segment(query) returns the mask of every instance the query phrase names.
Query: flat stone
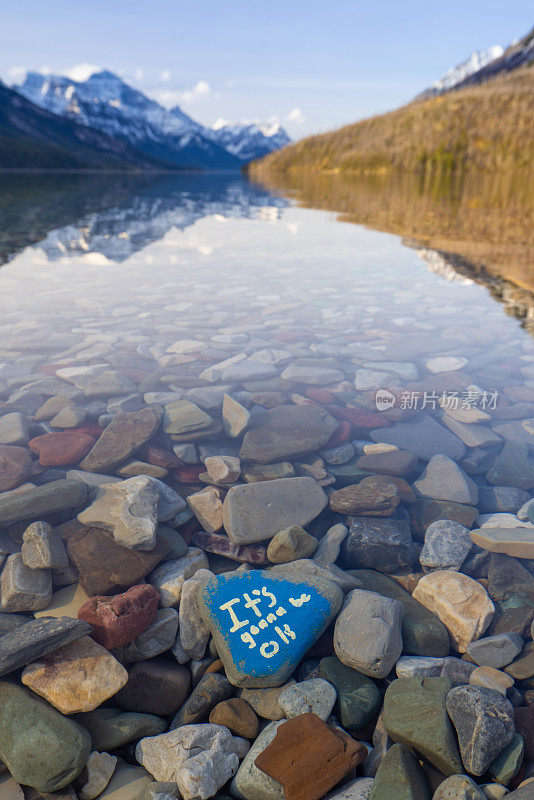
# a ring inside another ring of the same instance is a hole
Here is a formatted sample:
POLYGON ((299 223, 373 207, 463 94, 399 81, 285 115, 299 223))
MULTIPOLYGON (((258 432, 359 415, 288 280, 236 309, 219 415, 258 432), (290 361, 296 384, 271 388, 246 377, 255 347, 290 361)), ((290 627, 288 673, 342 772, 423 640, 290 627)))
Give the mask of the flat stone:
POLYGON ((202 526, 207 532, 212 533, 219 531, 223 526, 223 505, 221 497, 221 491, 216 487, 211 486, 187 496, 187 502, 190 508, 202 526))
POLYGON ((301 405, 299 406, 279 406, 268 411, 254 428, 248 430, 245 434, 239 456, 243 459, 265 463, 282 460, 289 456, 294 456, 309 453, 326 445, 339 424, 329 413, 316 405, 301 405))
POLYGON ((27 489, 23 492, 14 493, 4 498, 0 495, 0 526, 23 520, 39 519, 53 513, 78 506, 84 503, 87 497, 87 486, 77 481, 63 479, 27 489))
POLYGON ((481 513, 512 512, 517 512, 518 519, 526 520, 527 516, 520 515, 521 510, 529 500, 529 495, 525 490, 514 487, 496 486, 479 486, 479 501, 478 506, 481 513))
POLYGON ((479 686, 495 690, 501 693, 502 695, 507 696, 508 691, 514 684, 514 679, 505 673, 492 667, 478 667, 471 673, 469 683, 474 686, 479 686))
POLYGON ((500 444, 502 441, 501 437, 493 430, 489 427, 485 425, 467 423, 453 419, 445 415, 442 420, 449 430, 457 436, 466 446, 470 448, 494 446, 500 444))
POLYGON ((67 539, 67 549, 70 559, 78 570, 82 587, 89 596, 117 593, 141 582, 169 552, 169 547, 163 539, 157 539, 156 546, 153 550, 146 552, 131 549, 118 544, 109 534, 98 528, 91 528, 76 533, 67 539))
POLYGON ((397 661, 396 668, 397 677, 402 678, 410 678, 415 677, 419 678, 434 677, 440 677, 445 659, 425 656, 403 656, 397 661))
POLYGON ((29 421, 26 416, 18 412, 13 412, 0 416, 0 444, 7 445, 19 445, 27 442, 29 437, 29 421))
POLYGON ((405 608, 399 601, 383 597, 377 593, 364 590, 355 589, 347 595, 341 610, 336 620, 334 636, 334 647, 337 657, 346 665, 366 675, 377 678, 386 678, 401 654, 403 645, 402 641, 401 626, 405 608))
POLYGON ((80 464, 81 469, 90 472, 108 472, 113 470, 125 461, 147 442, 151 439, 159 427, 161 420, 161 414, 158 408, 148 407, 138 411, 118 413, 103 432, 92 449, 80 464))
POLYGON ((281 783, 271 777, 255 765, 255 760, 272 741, 276 735, 278 729, 285 721, 280 722, 273 722, 265 727, 253 744, 240 766, 230 786, 232 796, 236 798, 245 798, 245 800, 285 800, 284 790, 281 783))
POLYGON ((242 477, 248 483, 254 483, 260 481, 272 480, 295 477, 295 470, 292 464, 286 461, 282 461, 274 464, 261 464, 249 462, 244 464, 242 470, 242 477))
POLYGON ((229 679, 235 686, 253 687, 277 687, 286 680, 302 657, 330 623, 341 607, 342 592, 334 583, 319 577, 311 579, 306 576, 280 576, 260 569, 244 573, 227 573, 213 578, 205 585, 199 598, 200 611, 214 638, 214 642, 229 679))
POLYGON ((91 749, 91 739, 89 734, 82 726, 66 718, 39 697, 16 684, 0 681, 0 757, 16 781, 44 793, 57 791, 69 785, 78 775, 87 762, 91 749))
POLYGON ((309 534, 299 526, 295 525, 276 533, 269 543, 267 550, 267 556, 270 562, 275 563, 286 563, 312 556, 316 549, 317 545, 317 539, 309 534))
POLYGON ((22 683, 47 700, 63 714, 69 714, 90 711, 112 696, 124 686, 128 678, 128 673, 106 649, 88 637, 83 637, 39 658, 24 669, 21 677, 22 683))
POLYGON ((113 654, 121 663, 126 664, 152 658, 169 650, 175 642, 178 628, 178 612, 171 608, 156 609, 153 620, 148 627, 129 643, 114 649, 113 654))
POLYGON ((223 503, 223 517, 224 527, 231 540, 238 544, 254 542, 270 538, 277 532, 293 525, 304 526, 317 516, 327 504, 327 496, 314 478, 301 477, 259 482, 232 487, 228 492, 223 503))
POLYGON ((349 534, 342 545, 342 562, 345 567, 378 569, 380 572, 391 573, 405 570, 413 565, 417 559, 417 551, 411 538, 410 527, 406 518, 402 516, 387 518, 379 518, 363 516, 349 517, 349 534))
POLYGON ((534 559, 534 528, 527 528, 517 527, 513 528, 505 527, 485 527, 471 530, 471 539, 476 545, 492 552, 501 553, 517 558, 534 559))
POLYGON ((163 429, 165 433, 181 435, 201 430, 211 425, 213 421, 210 415, 193 402, 185 400, 179 400, 166 404, 163 419, 163 429))
POLYGON ((139 460, 130 460, 116 470, 116 474, 123 478, 128 478, 140 476, 147 476, 159 479, 166 477, 168 475, 169 469, 147 463, 139 460))
POLYGON ((59 589, 52 594, 52 598, 49 604, 43 609, 34 612, 34 618, 49 617, 57 618, 62 617, 78 618, 78 611, 88 598, 80 584, 75 583, 59 589))
POLYGON ((311 713, 318 715, 324 722, 328 719, 334 706, 337 694, 335 688, 327 681, 321 678, 314 678, 290 685, 279 695, 279 705, 288 719, 304 714, 311 713))
POLYGON ((502 784, 508 786, 519 771, 523 760, 524 752, 524 742, 523 738, 519 733, 515 733, 511 741, 501 752, 491 764, 488 771, 491 777, 502 784))
POLYGON ((3 800, 26 800, 21 786, 7 773, 0 776, 0 795, 3 800))
POLYGON ((91 625, 69 618, 65 617, 57 619, 31 620, 0 637, 0 675, 5 675, 57 649, 91 633, 91 625))
POLYGON ((441 570, 425 576, 420 580, 413 593, 413 597, 438 616, 448 630, 455 648, 464 653, 470 643, 481 636, 489 626, 495 612, 495 608, 482 585, 468 576, 451 570, 441 570))
POLYGON ((69 562, 61 536, 47 522, 33 522, 23 533, 22 558, 25 565, 31 569, 50 569, 61 570, 69 567, 69 562))
POLYGON ((275 721, 284 719, 284 714, 279 706, 278 699, 285 689, 296 682, 292 677, 286 683, 279 687, 271 688, 261 688, 251 689, 243 688, 239 690, 239 696, 248 702, 258 716, 264 719, 275 721))
POLYGON ((491 689, 472 686, 460 686, 452 689, 447 696, 447 710, 457 732, 460 750, 465 768, 472 775, 479 776, 484 774, 493 761, 512 740, 514 733, 514 717, 512 704, 498 692, 491 689))
POLYGON ((405 612, 402 624, 403 652, 407 654, 431 657, 443 657, 448 655, 450 650, 449 636, 446 628, 438 617, 404 590, 397 582, 387 576, 371 570, 355 570, 350 573, 362 583, 364 588, 382 595, 399 601, 403 604, 405 612))
POLYGON ((419 556, 420 563, 428 571, 432 570, 449 569, 459 571, 461 566, 471 551, 472 543, 469 530, 459 523, 448 520, 438 520, 429 525, 425 534, 424 545, 419 556))
POLYGON ((462 772, 462 764, 453 730, 447 713, 446 699, 452 685, 448 679, 439 677, 427 678, 400 678, 392 682, 385 693, 383 715, 385 727, 393 740, 414 749, 446 776, 462 772))
POLYGON ((393 513, 400 501, 400 497, 397 487, 394 483, 387 483, 375 482, 371 476, 363 479, 360 483, 342 488, 332 492, 329 498, 329 503, 332 511, 344 514, 360 514, 366 516, 387 516, 393 513))
POLYGON ((235 544, 225 535, 214 533, 210 533, 203 531, 197 531, 192 535, 191 544, 208 552, 223 556, 239 562, 245 562, 257 565, 264 565, 268 563, 266 547, 259 545, 239 545, 235 544))
POLYGON ((167 729, 166 721, 154 715, 122 711, 116 708, 100 708, 90 712, 77 715, 73 718, 89 731, 94 748, 99 751, 111 751, 116 750, 126 744, 146 736, 156 736, 167 729))
POLYGON ((138 800, 143 791, 148 787, 151 781, 151 777, 147 771, 140 767, 135 767, 119 759, 117 765, 111 778, 107 786, 99 796, 97 800, 138 800))
POLYGON ((87 621, 93 628, 92 638, 108 649, 116 648, 130 643, 151 625, 156 615, 159 599, 159 594, 155 588, 147 584, 142 584, 131 588, 124 593, 110 597, 102 596, 95 596, 85 601, 78 611, 78 619, 87 621))
POLYGON ((148 661, 141 661, 134 664, 129 668, 129 676, 127 684, 115 696, 114 701, 126 711, 138 712, 151 715, 166 716, 175 713, 183 703, 189 693, 191 678, 189 670, 182 666, 166 661, 153 659, 148 661))
POLYGON ((50 423, 53 428, 68 429, 75 428, 83 423, 86 418, 86 410, 82 407, 71 405, 66 405, 57 412, 52 418, 50 423))
POLYGON ((458 522, 468 528, 472 527, 478 515, 478 511, 475 507, 459 503, 421 498, 416 501, 410 508, 410 518, 413 532, 423 534, 431 523, 437 520, 447 519, 451 521, 458 522))
POLYGON ((303 714, 287 721, 279 726, 273 739, 257 756, 254 763, 261 770, 282 784, 286 800, 318 800, 363 761, 367 752, 364 746, 339 730, 330 729, 316 714, 303 714))
POLYGON ((371 679, 352 668, 345 665, 337 657, 327 657, 320 660, 320 674, 336 689, 337 697, 335 708, 344 729, 350 731, 358 731, 367 727, 377 715, 381 704, 381 694, 377 686, 371 679))
POLYGON ((491 514, 479 514, 477 521, 480 528, 534 528, 534 524, 528 521, 523 522, 520 526, 518 518, 516 515, 508 513, 495 513, 491 514))
POLYGON ((534 642, 531 641, 526 643, 519 656, 511 663, 506 668, 506 673, 516 680, 526 680, 534 677, 534 642))
POLYGON ((31 439, 28 444, 30 450, 39 455, 39 464, 44 467, 64 466, 80 462, 94 446, 95 438, 87 434, 74 431, 65 431, 46 434, 31 439))
POLYGON ((443 454, 456 461, 462 458, 465 453, 465 447, 461 440, 429 416, 425 415, 421 420, 414 422, 407 422, 397 423, 389 428, 370 431, 370 437, 374 442, 392 444, 415 455, 428 461, 437 453, 443 454))
POLYGON ((324 536, 320 539, 314 554, 313 559, 322 562, 329 563, 333 563, 338 559, 342 543, 348 535, 348 530, 347 526, 341 523, 337 523, 327 530, 324 536))
POLYGON ((225 676, 217 673, 209 673, 202 676, 190 695, 185 701, 174 717, 171 724, 171 730, 187 725, 194 724, 207 717, 213 708, 220 702, 229 698, 233 692, 233 688, 225 676))
POLYGON ((233 483, 239 479, 241 472, 241 463, 239 458, 230 456, 220 455, 222 456, 213 456, 206 458, 204 462, 209 477, 215 484, 229 484, 233 483))
POLYGON ((184 582, 195 574, 199 569, 208 569, 208 561, 203 550, 191 547, 183 557, 167 561, 155 570, 149 577, 149 582, 158 590, 160 597, 160 606, 165 607, 174 607, 179 605, 184 582))
POLYGON ((347 572, 341 569, 334 564, 316 561, 312 559, 300 559, 286 564, 277 564, 269 568, 269 573, 281 576, 297 577, 314 581, 316 579, 324 579, 337 585, 344 593, 356 588, 361 588, 361 584, 359 580, 347 572))
POLYGON ((229 729, 234 735, 243 737, 249 739, 255 739, 258 734, 259 728, 259 720, 252 708, 243 698, 232 698, 219 702, 211 711, 209 717, 209 723, 223 726, 229 729))
POLYGON ((234 438, 240 437, 246 430, 250 422, 250 413, 243 405, 226 393, 223 400, 222 411, 223 424, 225 431, 228 435, 234 438))
POLYGON ((0 578, 0 611, 7 612, 31 611, 44 608, 49 604, 52 594, 52 584, 50 571, 45 569, 34 570, 27 567, 24 563, 20 552, 7 556, 0 578))
POLYGON ((477 784, 470 778, 464 775, 455 775, 448 778, 440 784, 433 796, 433 800, 487 800, 487 796, 477 784))
POLYGON ((524 442, 512 441, 507 441, 491 467, 486 474, 486 479, 489 484, 500 486, 509 486, 526 490, 534 488, 534 464, 529 459, 527 446, 524 442))
POLYGON ((478 486, 458 466, 453 460, 442 454, 437 454, 432 457, 422 474, 413 484, 414 491, 421 496, 433 499, 476 505, 478 501, 478 486))
POLYGON ((76 780, 76 788, 78 800, 93 800, 104 791, 112 776, 117 763, 117 757, 111 755, 107 753, 92 752, 82 772, 76 780))
POLYGON ((395 744, 384 754, 374 780, 369 800, 431 800, 432 795, 428 782, 424 773, 409 749, 400 744, 395 744))
POLYGON ((374 778, 359 778, 344 784, 341 787, 335 788, 326 796, 327 800, 369 800, 371 790, 374 782, 374 778))
POLYGON ((200 660, 203 656, 211 634, 200 613, 198 602, 199 588, 202 582, 213 577, 213 573, 205 568, 196 572, 194 576, 186 580, 183 585, 179 609, 179 635, 181 647, 191 660, 200 660))
POLYGON ((375 472, 382 475, 403 476, 410 474, 416 468, 418 461, 418 457, 412 453, 396 449, 380 452, 366 452, 356 460, 356 467, 364 471, 375 472))
POLYGON ((101 528, 110 532, 116 542, 126 547, 141 550, 151 550, 155 546, 158 517, 159 493, 149 477, 139 476, 121 482, 108 484, 97 489, 94 501, 83 511, 78 516, 79 521, 88 526, 101 528))
POLYGON ((525 638, 529 635, 531 624, 534 617, 534 578, 518 559, 502 554, 491 553, 488 572, 488 593, 494 603, 496 609, 494 618, 489 629, 490 634, 514 632, 525 638))
POLYGON ((471 643, 466 650, 467 653, 474 662, 480 666, 487 666, 499 669, 504 667, 511 663, 521 652, 524 643, 522 638, 516 633, 504 633, 479 639, 471 643))
POLYGON ((13 489, 23 483, 30 476, 32 469, 32 461, 30 453, 25 448, 14 446, 0 445, 0 492, 4 492, 13 489))

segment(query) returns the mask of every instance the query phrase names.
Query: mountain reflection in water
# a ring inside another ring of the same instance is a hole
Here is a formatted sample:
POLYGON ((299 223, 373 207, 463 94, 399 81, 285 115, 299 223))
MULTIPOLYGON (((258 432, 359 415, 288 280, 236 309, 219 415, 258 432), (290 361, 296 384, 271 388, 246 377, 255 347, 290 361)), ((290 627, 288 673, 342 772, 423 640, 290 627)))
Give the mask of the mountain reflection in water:
POLYGON ((370 228, 403 236, 404 243, 416 248, 434 271, 440 271, 448 277, 463 275, 487 286, 495 297, 504 302, 509 312, 526 320, 529 327, 534 324, 534 182, 531 173, 506 173, 495 175, 433 175, 395 174, 380 176, 346 176, 315 173, 263 174, 261 186, 269 190, 293 198, 303 207, 331 210, 338 213, 340 221, 361 224, 370 228))

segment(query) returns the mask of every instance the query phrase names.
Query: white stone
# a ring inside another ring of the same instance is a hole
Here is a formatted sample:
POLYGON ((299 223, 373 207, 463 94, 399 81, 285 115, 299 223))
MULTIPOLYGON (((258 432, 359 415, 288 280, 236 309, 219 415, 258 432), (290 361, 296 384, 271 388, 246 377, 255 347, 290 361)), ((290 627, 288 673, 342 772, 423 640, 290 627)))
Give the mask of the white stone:
POLYGON ((349 533, 347 526, 341 523, 337 523, 330 528, 320 540, 317 548, 313 556, 313 560, 328 563, 334 563, 337 559, 339 555, 341 545, 349 533))
POLYGON ((337 695, 335 688, 327 681, 321 678, 314 678, 294 684, 285 689, 277 699, 280 707, 288 719, 307 713, 313 713, 326 721, 331 714, 337 695))
POLYGON ((148 578, 149 582, 157 588, 160 593, 160 606, 165 607, 175 607, 179 605, 184 581, 191 577, 200 569, 209 569, 208 561, 205 553, 201 548, 190 547, 185 555, 180 558, 165 562, 154 570, 148 578))

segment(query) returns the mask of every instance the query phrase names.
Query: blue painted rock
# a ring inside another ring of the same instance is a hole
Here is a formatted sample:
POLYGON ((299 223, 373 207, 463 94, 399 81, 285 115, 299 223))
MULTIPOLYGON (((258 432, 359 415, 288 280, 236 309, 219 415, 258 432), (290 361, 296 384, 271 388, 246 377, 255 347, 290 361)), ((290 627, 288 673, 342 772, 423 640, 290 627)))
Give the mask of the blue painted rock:
POLYGON ((217 650, 225 668, 229 681, 236 686, 251 688, 279 686, 288 678, 304 655, 336 616, 342 604, 343 594, 339 587, 326 579, 316 577, 310 578, 288 574, 277 576, 262 570, 254 570, 244 573, 240 572, 226 573, 209 579, 199 587, 199 607, 204 620, 211 630, 217 650))

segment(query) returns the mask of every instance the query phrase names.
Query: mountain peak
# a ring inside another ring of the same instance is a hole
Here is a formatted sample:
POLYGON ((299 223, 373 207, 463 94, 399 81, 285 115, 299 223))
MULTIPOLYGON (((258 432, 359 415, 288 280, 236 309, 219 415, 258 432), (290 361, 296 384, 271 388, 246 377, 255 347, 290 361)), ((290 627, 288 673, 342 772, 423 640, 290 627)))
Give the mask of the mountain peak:
POLYGON ((422 93, 423 97, 439 94, 448 91, 464 81, 468 78, 476 73, 484 67, 502 56, 506 50, 500 45, 494 45, 483 51, 475 51, 466 59, 447 71, 444 76, 436 81, 422 93))

